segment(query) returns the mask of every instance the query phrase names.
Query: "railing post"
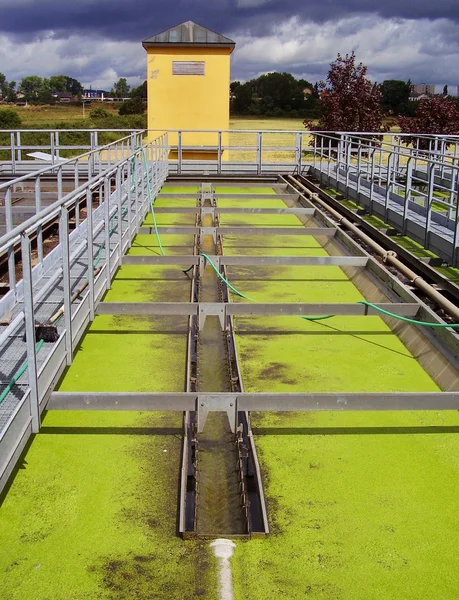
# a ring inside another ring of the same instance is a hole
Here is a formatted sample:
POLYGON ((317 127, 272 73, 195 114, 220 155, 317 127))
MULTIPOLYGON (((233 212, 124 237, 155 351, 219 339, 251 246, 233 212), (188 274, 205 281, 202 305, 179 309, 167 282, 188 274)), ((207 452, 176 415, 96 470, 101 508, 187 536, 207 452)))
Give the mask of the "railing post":
POLYGON ((88 280, 89 299, 90 311, 90 320, 93 321, 95 314, 95 301, 94 278, 94 259, 93 236, 93 217, 92 194, 91 190, 88 187, 86 194, 86 203, 87 217, 86 221, 87 225, 87 250, 88 270, 87 274, 88 280))
POLYGON ((361 141, 359 138, 358 145, 358 149, 357 170, 357 180, 356 184, 357 196, 358 197, 360 193, 361 183, 361 141))
POLYGON ((72 327, 71 302, 70 257, 68 220, 68 207, 62 206, 60 211, 59 226, 59 235, 62 252, 63 283, 64 301, 65 340, 66 350, 66 361, 67 365, 71 365, 73 358, 72 327))
POLYGON ((139 192, 139 177, 141 170, 142 166, 141 162, 141 155, 138 155, 138 159, 135 165, 135 179, 134 186, 135 192, 134 190, 135 196, 135 211, 134 218, 135 224, 134 228, 137 235, 139 231, 139 214, 140 210, 139 205, 140 205, 139 198, 140 193, 139 192))
MULTIPOLYGON (((41 264, 43 261, 43 231, 42 224, 37 225, 37 244, 38 262, 41 264)), ((37 215, 41 210, 42 206, 41 201, 41 177, 38 175, 35 181, 35 209, 37 215)))
POLYGON ((177 174, 180 175, 182 171, 182 133, 180 130, 178 133, 178 159, 177 170, 177 174))
POLYGON ((110 195, 110 178, 105 176, 104 183, 104 233, 105 257, 106 277, 106 281, 105 288, 108 292, 111 286, 110 256, 110 201, 109 203, 110 195))
POLYGON ((448 208, 448 219, 454 219, 454 211, 457 210, 457 205, 458 199, 456 194, 455 194, 457 178, 457 174, 456 153, 456 147, 455 149, 455 154, 452 160, 451 169, 451 183, 449 193, 449 197, 448 201, 450 205, 448 208))
MULTIPOLYGON (((350 176, 351 161, 352 141, 352 137, 350 136, 345 136, 345 143, 346 165, 346 178, 345 182, 346 190, 346 195, 348 195, 349 182, 350 176)), ((358 203, 358 198, 357 201, 358 203)))
POLYGON ((407 219, 408 215, 409 203, 411 199, 412 180, 413 174, 413 158, 410 156, 407 162, 406 173, 406 181, 404 201, 403 218, 403 223, 402 234, 406 236, 407 230, 407 219))
POLYGON ((62 170, 62 166, 58 167, 58 173, 57 178, 58 182, 58 200, 61 200, 63 196, 63 183, 62 178, 63 180, 62 170))
POLYGON ((121 266, 123 253, 122 252, 122 242, 123 232, 122 227, 123 223, 122 214, 122 195, 121 172, 121 168, 119 165, 116 172, 116 182, 115 180, 116 190, 117 211, 118 229, 118 266, 121 266))
POLYGON ((59 131, 55 131, 55 140, 56 158, 59 159, 60 157, 60 148, 59 135, 59 131))
POLYGON ((32 271, 31 245, 29 236, 24 231, 21 236, 21 247, 23 278, 24 294, 24 304, 25 326, 27 354, 27 367, 30 392, 29 401, 32 432, 38 434, 40 427, 40 413, 38 387, 36 348, 35 322, 33 292, 32 271))
POLYGON ((314 136, 313 141, 313 166, 315 170, 317 167, 317 136, 314 136))
POLYGON ((384 213, 385 217, 384 219, 387 223, 388 215, 388 208, 391 192, 392 194, 392 173, 393 161, 394 155, 392 151, 389 152, 387 167, 387 177, 386 186, 385 201, 385 205, 384 203, 385 209, 384 213))
MULTIPOLYGON (((455 220, 454 229, 453 244, 451 258, 451 265, 456 268, 459 264, 459 208, 456 202, 455 220)), ((457 182, 458 189, 456 189, 456 198, 459 198, 459 178, 457 178, 457 182)))
POLYGON ((257 174, 261 176, 262 170, 262 132, 257 132, 257 174))
POLYGON ((302 169, 301 162, 302 164, 301 157, 301 143, 302 138, 301 137, 301 133, 297 132, 296 135, 296 155, 295 157, 296 167, 299 175, 301 172, 301 167, 302 169))
MULTIPOLYGON (((12 243, 8 248, 8 267, 9 289, 13 292, 13 296, 15 300, 17 299, 16 288, 15 256, 14 246, 12 243)), ((10 185, 6 190, 5 195, 5 210, 6 228, 6 232, 10 232, 13 228, 12 205, 12 197, 11 199, 12 189, 10 185)))
POLYGON ((428 174, 428 184, 426 212, 426 222, 424 244, 424 246, 427 250, 430 239, 430 229, 432 214, 432 210, 433 194, 435 179, 435 162, 432 162, 428 167, 427 176, 428 174))
POLYGON ((370 178, 369 199, 370 205, 369 210, 370 214, 373 214, 374 191, 375 177, 375 163, 376 151, 376 147, 374 147, 371 156, 371 165, 370 178))
POLYGON ((10 135, 10 148, 12 167, 12 173, 16 175, 16 158, 15 141, 15 137, 13 132, 11 132, 10 135))
POLYGON ((21 134, 18 130, 16 133, 17 147, 17 159, 19 163, 22 159, 21 140, 21 134))
POLYGON ((222 133, 220 130, 218 133, 218 143, 217 164, 217 172, 220 176, 222 169, 222 133))
POLYGON ((136 157, 134 154, 134 157, 129 164, 130 164, 130 168, 128 174, 129 181, 128 182, 128 217, 129 243, 128 247, 131 248, 132 241, 134 234, 132 226, 132 220, 133 222, 132 213, 132 198, 134 187, 134 183, 136 167, 136 157))
POLYGON ((329 180, 330 178, 331 173, 332 155, 332 139, 330 136, 328 139, 328 162, 327 173, 329 180))
POLYGON ((54 166, 55 163, 55 138, 54 133, 52 130, 50 133, 50 152, 52 157, 51 161, 54 166))

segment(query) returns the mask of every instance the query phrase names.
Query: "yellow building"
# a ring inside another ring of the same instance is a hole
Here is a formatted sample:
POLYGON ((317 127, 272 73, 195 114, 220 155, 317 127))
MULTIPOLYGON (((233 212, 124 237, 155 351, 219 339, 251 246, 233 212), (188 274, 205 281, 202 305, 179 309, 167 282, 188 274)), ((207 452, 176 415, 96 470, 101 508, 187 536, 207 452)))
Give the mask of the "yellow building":
MULTIPOLYGON (((230 56, 236 44, 232 40, 192 22, 188 21, 142 41, 147 53, 148 109, 148 129, 153 130, 229 130, 229 114, 230 56)), ((218 133, 183 133, 181 143, 183 158, 217 158, 218 133)), ((171 158, 177 157, 179 141, 178 134, 170 134, 171 158)), ((222 145, 227 144, 228 137, 222 134, 222 145)))

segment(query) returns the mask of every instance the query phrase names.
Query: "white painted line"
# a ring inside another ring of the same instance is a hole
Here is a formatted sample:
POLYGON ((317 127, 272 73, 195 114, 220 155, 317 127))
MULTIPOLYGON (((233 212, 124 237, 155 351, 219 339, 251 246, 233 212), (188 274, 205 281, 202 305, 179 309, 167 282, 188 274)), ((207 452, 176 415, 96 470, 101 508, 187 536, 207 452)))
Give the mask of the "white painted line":
POLYGON ((220 600, 233 600, 232 577, 232 573, 230 559, 233 555, 236 544, 230 540, 226 539, 217 539, 210 544, 211 548, 213 548, 214 555, 219 561, 219 565, 220 569, 219 574, 219 596, 220 600))

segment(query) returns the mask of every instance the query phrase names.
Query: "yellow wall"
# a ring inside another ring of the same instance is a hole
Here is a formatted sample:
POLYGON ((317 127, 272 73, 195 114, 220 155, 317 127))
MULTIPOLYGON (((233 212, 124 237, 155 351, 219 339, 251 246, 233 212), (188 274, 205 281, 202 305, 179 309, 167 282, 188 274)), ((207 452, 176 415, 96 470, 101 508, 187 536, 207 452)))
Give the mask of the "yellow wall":
MULTIPOLYGON (((208 129, 229 130, 229 124, 230 48, 182 48, 172 46, 165 48, 148 48, 148 128, 163 131, 173 129, 208 129), (205 61, 205 75, 172 75, 172 61, 205 61)), ((195 147, 204 146, 216 147, 218 143, 217 134, 209 134, 183 133, 182 145, 195 147)), ((177 145, 177 135, 169 134, 169 143, 172 147, 177 145)), ((227 143, 227 136, 223 136, 223 144, 227 143)), ((152 131, 150 137, 155 136, 152 131)))

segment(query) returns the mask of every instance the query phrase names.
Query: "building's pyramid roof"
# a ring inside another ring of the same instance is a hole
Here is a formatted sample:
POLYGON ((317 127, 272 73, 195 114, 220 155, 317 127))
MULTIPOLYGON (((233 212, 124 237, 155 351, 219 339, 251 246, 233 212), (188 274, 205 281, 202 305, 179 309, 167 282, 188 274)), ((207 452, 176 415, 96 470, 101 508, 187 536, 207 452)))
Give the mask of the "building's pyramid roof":
POLYGON ((145 48, 153 46, 177 45, 188 46, 210 46, 234 48, 236 42, 224 36, 191 21, 187 21, 174 27, 159 33, 148 38, 143 41, 143 45, 145 48))

